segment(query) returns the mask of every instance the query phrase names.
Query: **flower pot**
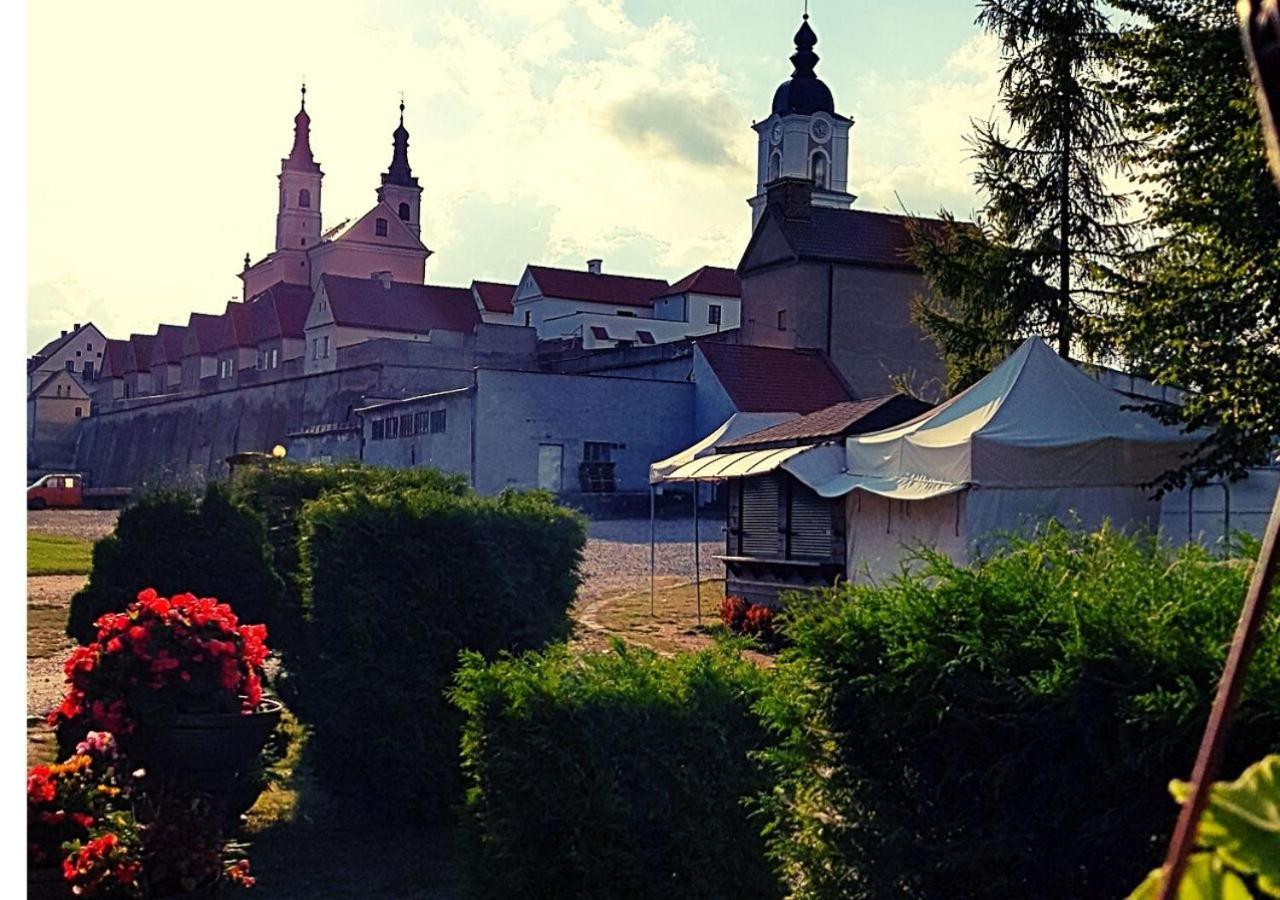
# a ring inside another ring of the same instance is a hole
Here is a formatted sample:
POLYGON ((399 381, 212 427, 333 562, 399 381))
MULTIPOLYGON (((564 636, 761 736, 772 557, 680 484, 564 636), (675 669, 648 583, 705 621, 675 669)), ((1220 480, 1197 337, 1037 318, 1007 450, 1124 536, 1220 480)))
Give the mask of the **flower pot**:
POLYGON ((53 866, 29 867, 27 871, 27 897, 31 900, 71 900, 74 896, 64 877, 61 865, 53 866))
POLYGON ((249 769, 280 720, 283 707, 278 700, 265 699, 253 713, 180 714, 167 724, 156 726, 140 723, 128 742, 131 759, 153 774, 202 779, 230 777, 249 769))

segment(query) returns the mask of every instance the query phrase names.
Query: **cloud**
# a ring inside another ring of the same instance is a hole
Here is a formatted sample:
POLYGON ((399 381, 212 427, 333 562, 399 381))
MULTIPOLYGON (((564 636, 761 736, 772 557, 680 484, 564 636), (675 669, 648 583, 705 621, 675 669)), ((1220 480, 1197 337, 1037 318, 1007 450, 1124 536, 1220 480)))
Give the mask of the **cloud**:
POLYGON ((608 112, 610 128, 619 139, 635 143, 654 157, 669 156, 685 160, 694 165, 712 168, 738 165, 727 149, 727 143, 739 123, 727 112, 733 106, 723 97, 701 99, 677 92, 633 95, 615 103, 608 112))

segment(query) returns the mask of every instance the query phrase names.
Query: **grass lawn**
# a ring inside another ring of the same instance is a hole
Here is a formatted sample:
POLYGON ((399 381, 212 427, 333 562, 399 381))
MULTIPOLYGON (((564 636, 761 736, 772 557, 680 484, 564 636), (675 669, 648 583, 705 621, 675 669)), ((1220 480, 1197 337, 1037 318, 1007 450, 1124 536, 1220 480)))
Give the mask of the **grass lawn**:
POLYGON ((83 575, 88 573, 91 567, 92 542, 75 538, 27 531, 27 575, 83 575))

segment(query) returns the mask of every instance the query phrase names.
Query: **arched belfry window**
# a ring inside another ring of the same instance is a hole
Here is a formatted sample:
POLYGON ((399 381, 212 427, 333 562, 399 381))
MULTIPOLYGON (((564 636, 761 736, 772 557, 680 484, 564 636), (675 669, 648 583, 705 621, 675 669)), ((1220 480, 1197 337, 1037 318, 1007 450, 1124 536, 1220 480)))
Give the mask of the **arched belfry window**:
POLYGON ((382 218, 377 218, 375 221, 375 236, 387 236, 387 228, 388 224, 386 219, 382 218))
POLYGON ((777 180, 780 176, 781 162, 781 154, 775 151, 770 158, 766 183, 770 183, 777 180))
POLYGON ((398 214, 400 219, 404 221, 410 221, 410 205, 406 202, 400 202, 398 209, 398 214))
POLYGON ((822 151, 817 151, 811 156, 810 171, 810 176, 813 186, 824 189, 828 187, 828 163, 826 155, 822 151))
POLYGON ((310 208, 311 204, 311 196, 309 190, 304 188, 300 190, 298 202, 299 207, 304 208, 310 208))

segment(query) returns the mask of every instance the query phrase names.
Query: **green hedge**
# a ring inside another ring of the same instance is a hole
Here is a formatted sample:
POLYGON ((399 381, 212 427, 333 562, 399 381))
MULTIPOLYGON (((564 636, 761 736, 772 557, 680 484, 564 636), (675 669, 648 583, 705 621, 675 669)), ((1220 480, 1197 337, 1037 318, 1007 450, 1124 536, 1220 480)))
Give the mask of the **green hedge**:
MULTIPOLYGON (((1242 603, 1248 564, 1213 559, 1198 548, 1169 549, 1107 531, 1082 536, 1055 526, 1037 540, 1016 542, 974 568, 957 567, 941 556, 922 554, 922 571, 876 587, 848 587, 791 600, 786 631, 794 646, 781 656, 774 692, 759 709, 784 741, 768 752, 780 789, 763 799, 772 821, 771 850, 798 897, 1046 898, 1123 897, 1160 859, 1174 820, 1165 788, 1171 777, 1188 775, 1242 603)), ((1273 611, 1259 646, 1222 772, 1235 772, 1280 745, 1280 614, 1273 611)))
POLYGON ((615 642, 612 652, 576 656, 564 646, 488 664, 477 654, 468 654, 458 674, 452 700, 467 716, 461 749, 468 787, 463 831, 469 894, 476 897, 765 898, 782 894, 766 858, 758 821, 750 819, 745 800, 762 787, 761 766, 752 755, 763 747, 765 732, 750 707, 762 694, 765 672, 726 649, 667 659, 615 642))
POLYGON ((152 492, 121 512, 114 532, 94 544, 89 584, 72 598, 67 627, 68 635, 81 643, 89 643, 97 632, 92 625, 100 615, 124 609, 143 588, 153 587, 163 595, 186 592, 215 597, 231 605, 243 623, 267 623, 269 636, 277 625, 283 585, 273 569, 263 523, 255 513, 232 500, 224 486, 210 484, 201 499, 179 492, 152 492))
POLYGON ((429 817, 439 817, 460 799, 458 744, 461 715, 444 699, 462 649, 472 649, 487 656, 539 647, 569 634, 568 610, 576 594, 586 524, 580 517, 555 505, 549 494, 533 493, 484 498, 420 489, 373 494, 355 491, 325 495, 305 507, 302 549, 309 594, 308 641, 293 670, 293 689, 313 730, 312 748, 319 774, 336 790, 381 811, 393 806, 417 810, 429 817))
POLYGON ((358 490, 371 493, 393 490, 430 489, 460 496, 470 493, 466 480, 462 475, 448 475, 432 469, 392 469, 347 462, 335 464, 298 463, 287 461, 273 461, 260 465, 246 465, 236 469, 231 480, 232 497, 261 516, 266 525, 275 570, 283 578, 285 589, 284 598, 274 633, 272 646, 287 653, 297 647, 303 636, 304 600, 301 559, 298 546, 302 508, 307 503, 329 493, 345 490, 358 490))

